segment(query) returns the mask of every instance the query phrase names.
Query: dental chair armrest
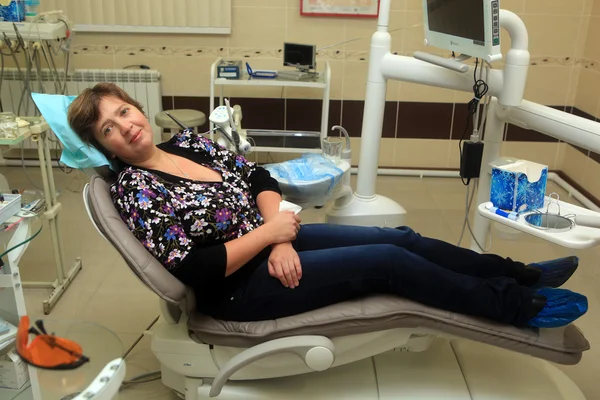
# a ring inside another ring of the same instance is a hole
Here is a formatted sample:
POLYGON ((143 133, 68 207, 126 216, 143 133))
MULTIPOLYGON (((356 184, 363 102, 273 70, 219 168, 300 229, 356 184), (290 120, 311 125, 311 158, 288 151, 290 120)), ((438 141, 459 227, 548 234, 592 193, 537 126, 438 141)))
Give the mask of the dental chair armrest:
POLYGON ((110 400, 115 398, 125 377, 126 371, 125 361, 120 357, 108 363, 89 386, 74 398, 74 400, 110 400))
POLYGON ((334 361, 335 347, 333 343, 328 338, 320 336, 295 336, 277 339, 257 345, 240 353, 228 361, 221 369, 213 381, 209 395, 211 397, 215 397, 219 395, 224 385, 227 381, 235 372, 257 360, 273 355, 281 353, 294 353, 301 357, 308 367, 315 371, 322 371, 331 367, 334 361))

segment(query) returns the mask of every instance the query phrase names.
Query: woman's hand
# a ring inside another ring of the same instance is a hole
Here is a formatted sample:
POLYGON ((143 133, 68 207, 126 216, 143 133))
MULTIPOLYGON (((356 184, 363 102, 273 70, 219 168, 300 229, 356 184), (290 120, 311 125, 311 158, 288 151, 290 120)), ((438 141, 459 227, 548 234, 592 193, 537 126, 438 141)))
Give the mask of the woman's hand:
POLYGON ((268 229, 269 240, 271 244, 287 243, 296 239, 297 234, 300 229, 300 224, 301 220, 299 216, 290 211, 284 211, 278 213, 270 218, 268 222, 263 225, 265 229, 268 229))
POLYGON ((300 260, 296 251, 290 243, 283 243, 274 245, 271 251, 268 262, 268 270, 270 275, 275 278, 279 279, 284 286, 292 289, 298 286, 302 275, 300 260))

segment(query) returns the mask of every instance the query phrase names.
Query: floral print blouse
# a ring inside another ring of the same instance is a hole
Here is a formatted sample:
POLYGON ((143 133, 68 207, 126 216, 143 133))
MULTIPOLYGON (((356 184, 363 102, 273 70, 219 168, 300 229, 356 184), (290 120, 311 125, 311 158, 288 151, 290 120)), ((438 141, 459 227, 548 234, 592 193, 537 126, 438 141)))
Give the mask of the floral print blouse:
POLYGON ((183 178, 158 171, 126 166, 111 187, 113 201, 122 219, 144 247, 172 273, 188 285, 195 286, 201 281, 205 287, 224 280, 227 257, 224 244, 228 241, 238 238, 262 225, 264 221, 257 208, 256 199, 261 191, 269 190, 281 193, 277 183, 266 170, 227 150, 211 140, 186 129, 158 147, 169 153, 185 157, 220 173, 223 182, 204 182, 183 178))

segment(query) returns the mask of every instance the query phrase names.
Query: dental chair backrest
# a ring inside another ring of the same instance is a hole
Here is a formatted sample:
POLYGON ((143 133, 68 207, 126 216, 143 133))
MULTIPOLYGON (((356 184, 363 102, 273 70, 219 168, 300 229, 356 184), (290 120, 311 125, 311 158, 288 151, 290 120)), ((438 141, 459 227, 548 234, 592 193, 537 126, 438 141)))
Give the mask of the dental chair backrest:
POLYGON ((195 299, 192 290, 173 276, 150 254, 130 231, 122 220, 113 204, 110 192, 110 180, 115 175, 109 174, 104 177, 97 175, 92 176, 90 183, 86 185, 83 196, 87 211, 92 221, 101 235, 113 246, 114 246, 138 278, 161 298, 172 305, 176 305, 184 312, 189 315, 195 310, 195 299))

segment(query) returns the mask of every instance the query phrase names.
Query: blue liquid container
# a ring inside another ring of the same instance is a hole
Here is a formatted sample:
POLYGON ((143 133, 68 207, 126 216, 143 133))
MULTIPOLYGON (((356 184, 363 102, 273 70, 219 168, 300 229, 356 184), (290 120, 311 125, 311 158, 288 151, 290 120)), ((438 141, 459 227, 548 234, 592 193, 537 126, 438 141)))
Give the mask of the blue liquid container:
POLYGON ((24 21, 25 17, 25 0, 12 0, 9 5, 4 5, 0 6, 0 21, 9 22, 19 22, 24 21))

